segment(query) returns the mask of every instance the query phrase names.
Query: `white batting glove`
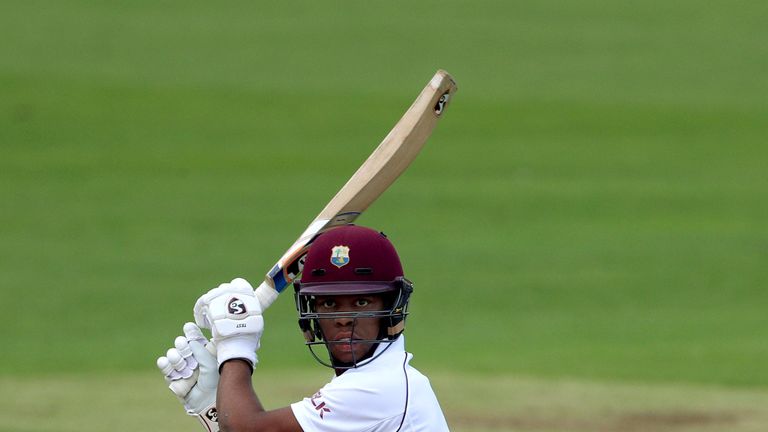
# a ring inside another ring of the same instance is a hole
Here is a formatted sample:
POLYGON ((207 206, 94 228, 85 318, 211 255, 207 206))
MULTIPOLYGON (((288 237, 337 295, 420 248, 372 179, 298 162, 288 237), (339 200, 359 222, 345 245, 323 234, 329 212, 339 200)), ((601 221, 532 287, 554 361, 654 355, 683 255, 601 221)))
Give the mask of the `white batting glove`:
POLYGON ((175 339, 174 347, 168 350, 166 356, 162 356, 157 359, 157 366, 163 373, 171 391, 178 397, 189 415, 197 416, 205 428, 210 432, 218 432, 219 428, 216 408, 216 392, 219 379, 215 346, 206 339, 198 326, 192 323, 186 323, 183 328, 185 336, 180 336, 175 339))
POLYGON ((261 305, 255 295, 253 287, 244 279, 236 278, 229 283, 225 283, 207 293, 198 299, 194 308, 194 315, 196 323, 201 327, 211 329, 217 349, 217 359, 219 368, 226 361, 232 359, 242 359, 248 361, 253 368, 258 362, 256 352, 260 346, 260 338, 263 332, 264 324, 261 305))

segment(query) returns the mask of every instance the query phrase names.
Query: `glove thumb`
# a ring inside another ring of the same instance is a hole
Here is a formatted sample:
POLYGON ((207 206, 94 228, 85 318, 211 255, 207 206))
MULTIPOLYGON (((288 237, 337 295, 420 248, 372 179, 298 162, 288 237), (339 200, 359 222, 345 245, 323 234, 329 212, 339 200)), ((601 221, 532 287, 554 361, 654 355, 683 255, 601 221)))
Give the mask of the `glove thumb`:
POLYGON ((191 322, 186 322, 183 327, 183 331, 186 338, 190 341, 196 341, 201 342, 204 346, 208 341, 199 326, 191 322))
POLYGON ((218 376, 218 365, 216 355, 216 348, 215 344, 209 341, 203 334, 200 328, 194 323, 188 322, 183 327, 184 333, 189 342, 189 347, 200 366, 201 374, 208 375, 213 371, 218 376))

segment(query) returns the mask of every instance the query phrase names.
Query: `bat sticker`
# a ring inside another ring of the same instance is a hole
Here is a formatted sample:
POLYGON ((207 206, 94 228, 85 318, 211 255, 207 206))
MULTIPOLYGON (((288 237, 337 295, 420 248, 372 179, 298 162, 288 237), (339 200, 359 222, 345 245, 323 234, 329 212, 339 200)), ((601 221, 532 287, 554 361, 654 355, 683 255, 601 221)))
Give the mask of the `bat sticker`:
POLYGON ((441 115, 447 103, 450 96, 448 91, 446 91, 439 99, 434 108, 435 113, 438 117, 439 116, 441 115))

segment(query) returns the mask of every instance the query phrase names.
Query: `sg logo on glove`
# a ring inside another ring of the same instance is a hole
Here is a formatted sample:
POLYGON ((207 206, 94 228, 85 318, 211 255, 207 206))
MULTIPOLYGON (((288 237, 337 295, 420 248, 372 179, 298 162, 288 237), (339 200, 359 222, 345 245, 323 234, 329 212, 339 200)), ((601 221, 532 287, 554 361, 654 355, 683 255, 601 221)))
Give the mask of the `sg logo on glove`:
POLYGON ((229 300, 228 305, 228 313, 232 315, 242 315, 247 314, 247 310, 243 301, 238 298, 234 297, 229 300))
POLYGON ((218 424, 218 415, 216 407, 212 407, 207 411, 205 415, 207 419, 213 422, 217 422, 218 424))

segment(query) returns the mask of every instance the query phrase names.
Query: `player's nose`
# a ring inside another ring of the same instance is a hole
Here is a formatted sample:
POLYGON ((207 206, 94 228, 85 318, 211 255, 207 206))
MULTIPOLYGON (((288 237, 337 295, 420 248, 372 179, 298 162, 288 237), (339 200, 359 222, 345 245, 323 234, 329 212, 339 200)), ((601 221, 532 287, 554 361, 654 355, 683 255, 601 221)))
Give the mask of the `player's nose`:
POLYGON ((336 318, 335 319, 335 325, 338 327, 344 327, 351 326, 353 323, 353 318, 349 317, 338 317, 336 318))

